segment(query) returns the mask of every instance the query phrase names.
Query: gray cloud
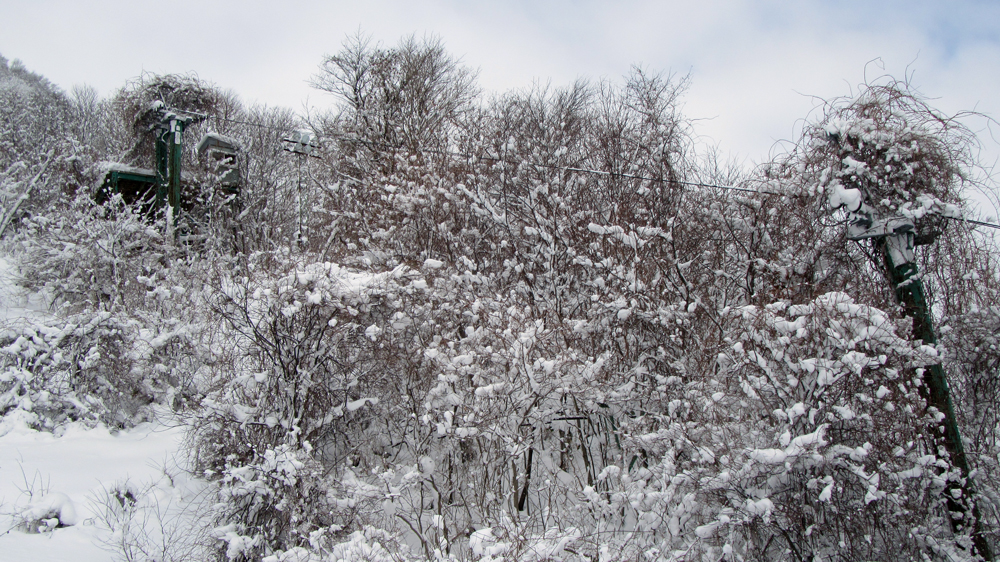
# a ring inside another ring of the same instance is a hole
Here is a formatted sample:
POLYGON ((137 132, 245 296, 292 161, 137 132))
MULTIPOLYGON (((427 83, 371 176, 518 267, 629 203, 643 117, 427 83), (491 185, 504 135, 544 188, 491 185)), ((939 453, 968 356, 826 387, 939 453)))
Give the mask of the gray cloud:
POLYGON ((400 0, 263 2, 254 0, 239 3, 181 0, 167 4, 142 1, 97 0, 89 2, 0 0, 0 55, 20 59, 64 88, 87 82, 107 94, 142 72, 191 72, 239 93, 246 100, 301 109, 304 102, 322 106, 334 103, 330 97, 310 89, 307 84, 324 54, 336 52, 345 37, 360 30, 389 45, 405 35, 437 34, 468 65, 480 68, 480 84, 493 91, 530 87, 536 80, 562 86, 579 77, 617 79, 637 63, 650 70, 691 74, 692 85, 684 105, 689 116, 698 118, 697 131, 720 145, 723 152, 758 161, 764 159, 775 140, 794 138, 796 122, 816 107, 817 99, 850 93, 852 86, 884 73, 908 77, 944 111, 974 108, 999 116, 1000 7, 987 2, 859 2, 708 0, 697 2, 629 0, 615 3, 571 0, 494 2, 445 0, 418 2, 400 0))

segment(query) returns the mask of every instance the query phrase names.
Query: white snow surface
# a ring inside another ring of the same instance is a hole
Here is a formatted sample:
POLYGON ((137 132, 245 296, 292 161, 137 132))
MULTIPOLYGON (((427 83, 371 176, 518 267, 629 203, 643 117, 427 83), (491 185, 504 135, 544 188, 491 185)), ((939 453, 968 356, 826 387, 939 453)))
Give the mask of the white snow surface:
MULTIPOLYGON (((183 481, 167 477, 163 470, 177 472, 174 462, 183 434, 182 427, 156 422, 144 423, 128 431, 114 432, 103 426, 90 428, 80 424, 71 424, 54 433, 35 431, 22 422, 24 412, 16 411, 0 421, 0 562, 28 561, 39 562, 105 562, 116 557, 101 545, 113 535, 109 529, 101 525, 97 516, 103 509, 101 499, 111 487, 127 482, 136 490, 146 489, 162 501, 190 493, 173 486, 183 481), (19 523, 34 517, 42 518, 43 533, 28 533, 19 529, 19 523)), ((12 323, 44 315, 44 299, 22 293, 11 282, 12 266, 9 260, 0 258, 0 322, 12 323)))
POLYGON ((110 530, 101 526, 96 518, 102 509, 100 499, 106 490, 127 481, 138 487, 149 485, 171 487, 161 468, 170 465, 182 436, 182 430, 155 423, 145 423, 129 431, 113 434, 105 427, 88 428, 77 425, 69 426, 61 436, 33 430, 23 426, 12 428, 0 441, 0 528, 6 533, 0 536, 0 561, 46 561, 103 562, 111 559, 111 554, 102 548, 102 542, 111 536, 110 530), (19 514, 40 509, 43 505, 57 500, 64 516, 68 507, 75 511, 76 525, 55 528, 50 533, 30 534, 16 529, 19 514))
POLYGON ((838 182, 836 182, 829 187, 828 199, 830 207, 836 209, 843 206, 852 211, 858 210, 863 202, 860 190, 853 188, 846 188, 838 182))

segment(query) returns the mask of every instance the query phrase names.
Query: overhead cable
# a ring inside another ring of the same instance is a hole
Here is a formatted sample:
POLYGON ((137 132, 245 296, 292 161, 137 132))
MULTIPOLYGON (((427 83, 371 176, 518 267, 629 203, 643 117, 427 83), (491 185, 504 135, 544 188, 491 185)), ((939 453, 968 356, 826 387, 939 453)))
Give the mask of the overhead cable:
MULTIPOLYGON (((692 187, 710 188, 776 196, 789 196, 778 192, 728 185, 688 181, 676 179, 659 178, 626 173, 540 163, 529 163, 534 167, 601 176, 623 178, 644 181, 672 183, 692 187)), ((466 153, 437 149, 425 148, 421 151, 459 158, 487 160, 514 165, 521 164, 499 157, 474 155, 466 153)), ((401 148, 384 143, 359 139, 348 134, 332 134, 328 137, 350 141, 378 148, 396 150, 401 148)), ((215 116, 219 120, 282 132, 288 132, 287 129, 256 123, 215 116)), ((1000 230, 1000 225, 965 218, 945 217, 951 220, 1000 230)))

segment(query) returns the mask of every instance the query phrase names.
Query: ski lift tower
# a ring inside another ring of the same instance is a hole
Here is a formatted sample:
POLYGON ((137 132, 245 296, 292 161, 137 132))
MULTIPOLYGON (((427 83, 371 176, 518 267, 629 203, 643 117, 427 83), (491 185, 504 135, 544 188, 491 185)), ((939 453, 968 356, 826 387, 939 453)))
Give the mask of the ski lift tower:
POLYGON ((302 191, 302 165, 305 158, 310 157, 319 158, 318 153, 321 148, 315 135, 312 131, 305 129, 295 130, 290 136, 281 139, 286 143, 283 147, 288 152, 298 155, 298 176, 296 194, 297 222, 295 236, 296 245, 301 247, 307 236, 305 218, 305 203, 302 191))
POLYGON ((182 139, 184 130, 192 124, 207 119, 206 115, 168 108, 162 101, 154 101, 150 110, 155 116, 155 122, 152 128, 155 135, 156 169, 155 168, 157 186, 156 199, 157 208, 161 207, 166 201, 175 222, 179 216, 181 181, 182 139))
MULTIPOLYGON (((914 249, 920 243, 929 243, 923 240, 918 241, 914 222, 906 217, 879 218, 875 210, 859 198, 850 205, 848 219, 847 239, 857 241, 872 239, 876 250, 882 255, 888 280, 892 286, 898 303, 903 307, 905 314, 913 319, 912 337, 931 347, 937 343, 931 315, 917 266, 914 249)), ((975 500, 970 468, 960 433, 946 376, 942 364, 938 362, 925 369, 923 379, 927 404, 937 409, 943 417, 941 421, 942 434, 933 436, 933 443, 942 445, 947 451, 951 461, 961 472, 961 482, 948 481, 945 495, 953 532, 965 531, 971 517, 973 543, 977 554, 987 561, 994 560, 991 547, 983 533, 979 510, 975 500)))

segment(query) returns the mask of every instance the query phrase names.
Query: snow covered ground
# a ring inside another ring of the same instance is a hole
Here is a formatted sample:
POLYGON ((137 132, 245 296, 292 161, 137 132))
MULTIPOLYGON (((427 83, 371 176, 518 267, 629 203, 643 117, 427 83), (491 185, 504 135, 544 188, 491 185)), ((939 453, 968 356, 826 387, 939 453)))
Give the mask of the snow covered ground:
POLYGON ((164 468, 176 478, 178 471, 169 469, 182 434, 180 429, 147 422, 130 431, 113 435, 105 428, 70 427, 61 437, 21 427, 4 427, 0 432, 7 431, 0 439, 0 496, 2 500, 0 526, 5 532, 0 538, 0 561, 105 561, 113 558, 112 553, 102 549, 102 542, 113 539, 113 533, 101 519, 106 491, 124 483, 138 491, 151 486, 150 492, 156 499, 182 501, 164 468), (40 533, 27 533, 17 528, 22 514, 34 504, 37 508, 47 504, 62 508, 64 516, 69 515, 71 525, 40 533), (66 513, 68 508, 75 511, 75 516, 66 513))
MULTIPOLYGON (((0 561, 57 561, 92 562, 113 560, 121 556, 108 549, 108 543, 130 537, 142 539, 142 533, 135 530, 137 522, 169 523, 176 512, 198 494, 198 485, 177 468, 176 456, 183 434, 181 426, 161 421, 144 423, 131 430, 113 433, 104 427, 89 428, 82 425, 70 425, 56 435, 28 428, 15 413, 0 421, 0 561), (108 500, 108 491, 123 490, 124 501, 108 500), (130 507, 132 532, 124 525, 130 518, 123 514, 123 505, 130 507), (107 524, 109 520, 118 522, 115 532, 107 524), (24 532, 28 526, 35 532, 24 532)), ((24 294, 10 282, 11 265, 9 260, 0 258, 0 322, 9 323, 46 314, 41 299, 24 294)), ((142 540, 159 540, 159 534, 142 540)))

